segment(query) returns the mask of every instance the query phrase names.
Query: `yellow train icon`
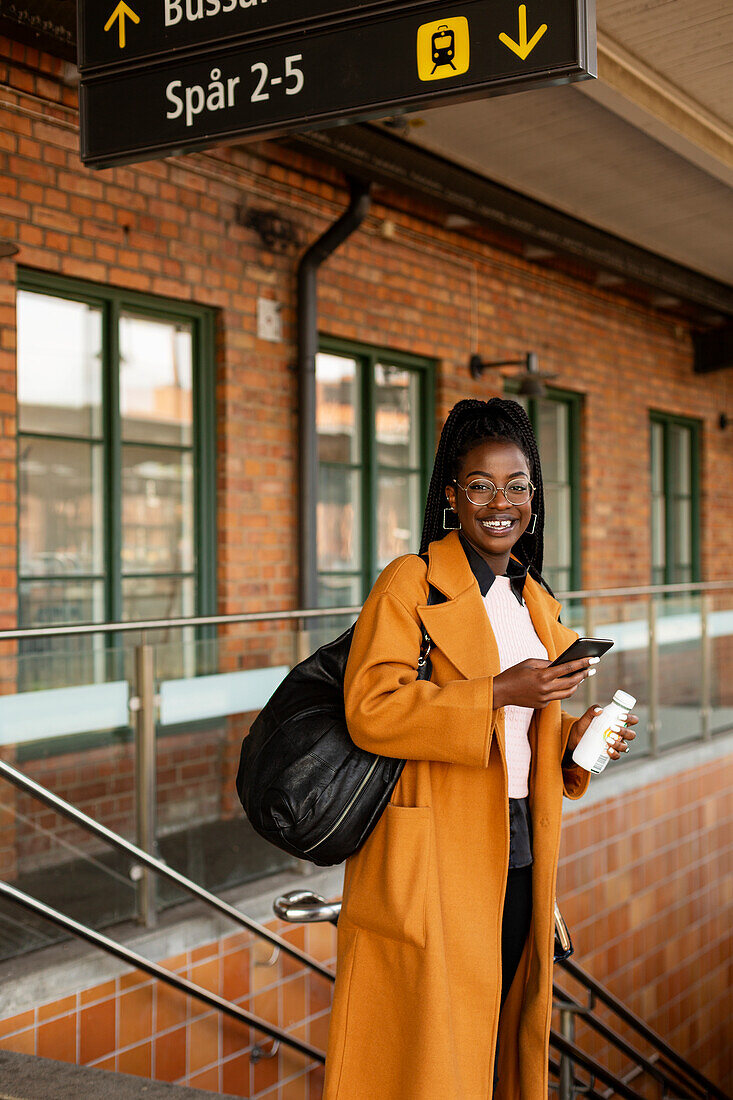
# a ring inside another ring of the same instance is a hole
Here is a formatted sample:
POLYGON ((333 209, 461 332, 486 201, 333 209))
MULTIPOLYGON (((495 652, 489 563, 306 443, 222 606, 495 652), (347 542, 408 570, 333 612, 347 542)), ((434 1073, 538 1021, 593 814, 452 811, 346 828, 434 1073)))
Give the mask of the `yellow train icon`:
POLYGON ((433 66, 431 76, 440 66, 449 65, 456 72, 454 63, 455 53, 455 32, 445 25, 441 25, 432 36, 431 47, 433 66))
POLYGON ((462 16, 435 20, 418 26, 416 44, 416 58, 419 79, 423 81, 439 81, 453 78, 468 71, 470 62, 470 39, 468 18, 462 16))

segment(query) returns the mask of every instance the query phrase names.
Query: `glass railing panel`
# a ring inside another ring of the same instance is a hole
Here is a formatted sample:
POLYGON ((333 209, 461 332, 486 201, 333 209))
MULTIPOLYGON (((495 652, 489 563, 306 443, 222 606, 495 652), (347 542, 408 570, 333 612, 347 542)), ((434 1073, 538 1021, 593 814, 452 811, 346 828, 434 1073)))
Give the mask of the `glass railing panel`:
POLYGON ((674 746, 698 739, 702 736, 702 644, 701 597, 697 594, 656 597, 656 633, 658 649, 658 746, 660 753, 674 746))
POLYGON ((709 613, 708 618, 708 635, 707 650, 709 657, 710 708, 710 731, 712 735, 733 730, 733 592, 726 591, 719 593, 712 593, 708 598, 709 613))
MULTIPOLYGON (((191 641, 181 640, 155 647, 156 689, 160 702, 157 730, 157 819, 160 853, 169 865, 215 892, 294 866, 292 859, 258 837, 245 818, 236 790, 235 782, 242 740, 257 715, 297 659, 301 643, 296 624, 286 621, 236 625, 216 640, 191 641), (158 669, 193 669, 192 675, 167 678, 158 674, 158 669)), ((175 887, 161 882, 157 890, 162 907, 185 898, 175 887)))
MULTIPOLYGON (((5 882, 82 923, 98 929, 136 917, 137 905, 133 861, 28 795, 3 780, 0 784, 0 875, 5 882)), ((14 957, 69 938, 67 934, 43 919, 19 909, 10 902, 0 898, 0 959, 14 957)), ((102 820, 104 801, 101 793, 94 806, 86 806, 89 813, 102 820)), ((87 796, 95 785, 93 780, 85 781, 82 774, 78 778, 87 796)), ((46 783, 50 787, 65 786, 49 776, 46 783)), ((22 770, 29 774, 37 770, 26 764, 22 770)), ((89 801, 86 796, 77 801, 89 801)))
MULTIPOLYGON (((0 659, 0 750, 5 760, 33 780, 128 839, 135 839, 134 752, 128 706, 133 684, 133 651, 111 650, 96 639, 73 637, 33 640, 33 652, 7 653, 13 643, 6 643, 0 659)), ((109 851, 104 844, 0 779, 0 872, 3 878, 41 900, 97 927, 135 916, 135 890, 129 878, 129 863, 109 851)), ((0 950, 6 955, 32 949, 57 936, 45 923, 36 924, 24 915, 20 924, 12 906, 3 910, 0 950)))
POLYGON ((595 676, 588 679, 570 700, 563 703, 563 710, 579 717, 590 705, 597 704, 603 706, 611 700, 616 690, 621 688, 635 696, 639 702, 634 711, 640 716, 633 752, 622 758, 626 763, 650 751, 648 724, 649 633, 647 603, 643 598, 601 599, 570 602, 571 613, 567 614, 563 604, 562 621, 580 634, 611 639, 615 645, 606 652, 597 666, 595 676))

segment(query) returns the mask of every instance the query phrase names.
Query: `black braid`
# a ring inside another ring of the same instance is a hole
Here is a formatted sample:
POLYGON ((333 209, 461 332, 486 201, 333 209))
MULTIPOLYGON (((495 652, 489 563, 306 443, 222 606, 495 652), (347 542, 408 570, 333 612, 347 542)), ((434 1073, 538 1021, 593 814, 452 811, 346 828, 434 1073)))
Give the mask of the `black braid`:
POLYGON ((488 401, 469 399, 459 401, 450 412, 443 427, 437 450, 426 503, 420 553, 426 553, 430 542, 443 538, 447 533, 443 525, 444 509, 449 506, 444 487, 457 477, 462 459, 476 444, 484 440, 510 440, 521 449, 528 461, 531 481, 536 486, 531 508, 537 517, 534 534, 524 533, 512 549, 515 556, 527 566, 530 574, 550 592, 549 586, 542 576, 545 514, 543 484, 539 452, 531 423, 523 407, 516 401, 494 397, 488 401))

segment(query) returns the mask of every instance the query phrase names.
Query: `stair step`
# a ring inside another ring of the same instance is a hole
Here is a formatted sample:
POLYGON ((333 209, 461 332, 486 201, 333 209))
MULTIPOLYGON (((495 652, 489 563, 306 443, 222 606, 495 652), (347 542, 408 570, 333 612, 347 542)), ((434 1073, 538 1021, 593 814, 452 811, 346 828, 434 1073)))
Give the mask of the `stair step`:
MULTIPOLYGON (((212 1092, 154 1081, 136 1076, 111 1072, 8 1051, 0 1050, 0 1100, 195 1100, 211 1100, 212 1092)), ((236 1098, 218 1093, 220 1100, 234 1100, 236 1098)))

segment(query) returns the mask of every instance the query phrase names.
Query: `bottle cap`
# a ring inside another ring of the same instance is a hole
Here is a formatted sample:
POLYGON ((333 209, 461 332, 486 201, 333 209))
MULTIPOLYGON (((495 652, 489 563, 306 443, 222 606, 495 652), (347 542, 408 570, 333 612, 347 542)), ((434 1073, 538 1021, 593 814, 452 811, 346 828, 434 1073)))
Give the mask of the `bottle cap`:
POLYGON ((618 689, 614 695, 613 700, 615 702, 626 709, 630 709, 635 705, 636 701, 635 697, 620 689, 618 689))

